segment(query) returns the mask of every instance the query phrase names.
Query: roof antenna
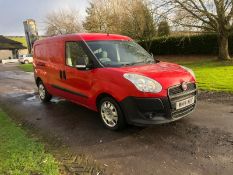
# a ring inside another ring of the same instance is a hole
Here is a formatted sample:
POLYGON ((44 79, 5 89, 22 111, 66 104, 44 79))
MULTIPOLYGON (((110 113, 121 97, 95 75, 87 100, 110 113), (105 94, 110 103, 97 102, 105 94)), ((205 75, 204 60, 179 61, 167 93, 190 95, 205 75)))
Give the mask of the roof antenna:
POLYGON ((109 36, 109 33, 107 33, 107 36, 109 36))

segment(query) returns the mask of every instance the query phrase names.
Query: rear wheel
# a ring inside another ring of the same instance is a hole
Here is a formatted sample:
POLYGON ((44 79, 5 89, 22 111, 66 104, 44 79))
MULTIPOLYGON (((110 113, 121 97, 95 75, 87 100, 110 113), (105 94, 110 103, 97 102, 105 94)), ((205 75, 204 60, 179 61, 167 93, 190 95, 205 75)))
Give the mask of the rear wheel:
POLYGON ((41 101, 45 103, 50 101, 52 97, 52 95, 48 93, 48 92, 45 87, 42 81, 39 81, 38 86, 39 97, 41 100, 41 101))
POLYGON ((101 98, 99 105, 99 112, 102 120, 104 124, 108 129, 115 130, 120 130, 126 127, 126 122, 122 111, 120 107, 116 101, 112 98, 110 97, 106 97, 102 99, 101 98))
POLYGON ((24 61, 25 64, 29 64, 29 61, 27 60, 24 61))

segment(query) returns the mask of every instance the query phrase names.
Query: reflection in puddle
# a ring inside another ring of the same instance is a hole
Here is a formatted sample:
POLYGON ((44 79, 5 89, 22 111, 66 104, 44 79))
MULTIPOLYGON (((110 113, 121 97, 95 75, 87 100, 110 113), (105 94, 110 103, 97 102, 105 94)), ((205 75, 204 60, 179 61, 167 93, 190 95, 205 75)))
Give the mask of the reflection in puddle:
POLYGON ((25 100, 30 101, 36 100, 36 96, 31 96, 33 97, 30 97, 25 100))
POLYGON ((58 103, 66 100, 58 97, 53 97, 51 100, 52 103, 58 103))
MULTIPOLYGON (((39 96, 34 94, 33 95, 33 96, 26 98, 26 101, 29 102, 40 102, 39 96)), ((51 103, 55 103, 56 104, 60 102, 64 101, 66 100, 58 97, 54 97, 51 99, 51 103)))

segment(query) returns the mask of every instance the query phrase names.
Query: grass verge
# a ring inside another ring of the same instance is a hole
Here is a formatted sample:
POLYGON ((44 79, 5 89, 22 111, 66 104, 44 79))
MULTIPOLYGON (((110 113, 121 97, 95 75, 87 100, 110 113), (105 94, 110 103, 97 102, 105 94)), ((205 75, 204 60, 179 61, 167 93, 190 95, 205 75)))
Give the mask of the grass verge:
POLYGON ((19 42, 23 44, 23 46, 27 47, 26 38, 24 37, 8 37, 9 39, 19 42))
POLYGON ((20 64, 19 67, 20 69, 26 72, 33 72, 33 65, 31 64, 20 64))
MULTIPOLYGON (((2 173, 2 170, 6 170, 1 164, 2 159, 1 158, 2 151, 1 146, 1 142, 2 138, 1 134, 2 130, 1 129, 2 125, 6 126, 2 121, 1 116, 4 115, 10 123, 22 131, 25 136, 35 139, 29 139, 33 142, 39 143, 40 146, 36 147, 35 145, 34 150, 30 149, 31 151, 30 155, 34 154, 36 157, 37 151, 41 154, 40 152, 44 153, 45 149, 50 154, 45 154, 53 158, 58 161, 54 163, 59 166, 59 172, 61 175, 72 174, 89 175, 96 174, 103 175, 105 171, 105 167, 100 165, 99 163, 94 160, 91 156, 87 155, 80 154, 76 154, 70 150, 68 146, 59 138, 53 135, 48 134, 47 132, 40 129, 35 126, 35 125, 24 120, 22 116, 26 114, 19 111, 15 112, 9 104, 3 103, 0 98, 0 105, 2 109, 4 109, 5 113, 0 110, 0 174, 6 174, 7 170, 2 173), (9 117, 14 121, 18 125, 13 124, 9 117), (42 151, 36 149, 43 149, 42 151), (41 148, 42 143, 43 147, 41 148), (20 128, 16 126, 20 126, 20 128)), ((41 175, 53 175, 53 173, 34 173, 32 170, 31 173, 23 173, 20 168, 18 173, 9 173, 9 175, 22 175, 26 174, 41 175)), ((23 144, 17 139, 11 141, 16 145, 23 144)), ((32 160, 27 158, 23 158, 24 162, 30 161, 32 160)), ((25 149, 21 148, 20 151, 28 151, 25 149)), ((26 153, 22 154, 22 156, 25 157, 26 153)), ((11 153, 11 150, 6 150, 10 153, 11 153)), ((38 158, 39 161, 42 158, 38 158)), ((46 163, 50 163, 47 160, 46 163)), ((46 166, 50 168, 52 166, 46 166)), ((41 164, 38 165, 41 166, 41 164)), ((22 167, 22 165, 19 166, 22 167)))
POLYGON ((44 146, 40 143, 33 139, 28 138, 25 131, 20 128, 12 122, 6 114, 0 109, 0 174, 24 175, 33 174, 38 174, 55 175, 59 174, 59 168, 57 163, 52 155, 45 152, 44 146))
POLYGON ((178 64, 183 65, 190 68, 194 70, 196 77, 198 83, 199 89, 210 91, 220 91, 229 92, 233 93, 233 61, 220 61, 215 58, 205 57, 197 57, 199 56, 191 57, 177 57, 169 56, 169 58, 164 57, 160 59, 163 60, 178 63, 178 64))

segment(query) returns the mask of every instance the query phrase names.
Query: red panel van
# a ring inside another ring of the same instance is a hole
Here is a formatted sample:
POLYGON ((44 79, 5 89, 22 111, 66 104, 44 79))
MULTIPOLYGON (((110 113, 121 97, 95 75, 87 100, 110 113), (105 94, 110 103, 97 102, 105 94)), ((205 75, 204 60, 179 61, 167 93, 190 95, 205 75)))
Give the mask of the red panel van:
POLYGON ((166 123, 174 121, 186 116, 194 110, 196 103, 197 89, 195 81, 195 75, 191 69, 174 64, 155 60, 152 56, 130 38, 125 36, 109 34, 73 34, 47 38, 42 40, 36 41, 34 45, 34 64, 35 79, 39 92, 39 96, 43 103, 51 100, 52 96, 58 96, 93 110, 99 112, 102 120, 106 127, 113 130, 122 129, 127 124, 142 125, 146 125, 166 123))

